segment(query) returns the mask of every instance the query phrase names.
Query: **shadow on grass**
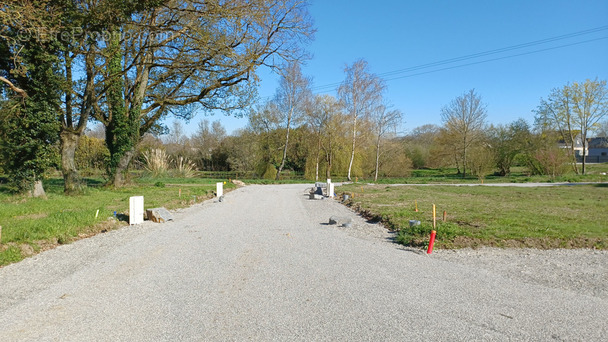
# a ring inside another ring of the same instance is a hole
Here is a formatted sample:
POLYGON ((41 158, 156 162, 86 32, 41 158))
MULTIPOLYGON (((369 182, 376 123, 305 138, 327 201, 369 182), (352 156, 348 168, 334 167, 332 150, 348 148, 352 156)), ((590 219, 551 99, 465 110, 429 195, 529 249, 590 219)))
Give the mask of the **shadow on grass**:
MULTIPOLYGON (((105 181, 103 179, 97 178, 82 178, 83 182, 85 186, 90 187, 100 187, 105 185, 105 181)), ((61 178, 52 178, 44 181, 45 186, 50 187, 64 188, 64 180, 61 178)))

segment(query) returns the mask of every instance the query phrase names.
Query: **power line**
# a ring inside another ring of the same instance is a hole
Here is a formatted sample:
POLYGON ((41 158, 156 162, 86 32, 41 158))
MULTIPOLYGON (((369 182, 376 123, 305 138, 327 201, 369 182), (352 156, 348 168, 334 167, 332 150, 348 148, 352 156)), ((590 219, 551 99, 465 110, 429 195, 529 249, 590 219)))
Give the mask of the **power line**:
MULTIPOLYGON (((391 77, 390 76, 397 75, 444 65, 492 55, 558 41, 572 38, 608 30, 608 25, 606 25, 586 30, 579 31, 562 35, 524 43, 496 49, 480 52, 419 65, 402 69, 395 70, 377 74, 383 80, 388 81, 416 76, 463 67, 495 61, 527 55, 546 51, 561 48, 607 39, 608 37, 603 37, 582 41, 542 49, 524 52, 517 54, 468 63, 437 69, 399 76, 391 77)), ((336 82, 334 83, 312 87, 311 90, 316 93, 325 93, 335 91, 343 82, 336 82)), ((269 99, 271 96, 263 97, 269 99)))
POLYGON ((458 68, 479 64, 500 60, 522 56, 542 52, 562 48, 571 46, 578 45, 601 40, 608 39, 608 36, 594 39, 567 44, 553 47, 537 50, 522 53, 501 57, 494 58, 481 61, 474 62, 438 69, 423 72, 390 78, 382 78, 386 81, 388 81, 405 78, 426 74, 458 68))
POLYGON ((603 31, 608 29, 608 25, 592 29, 572 33, 554 37, 534 41, 497 49, 482 52, 444 60, 420 65, 408 68, 383 73, 378 75, 381 77, 401 73, 423 69, 430 67, 442 65, 466 60, 510 51, 557 41, 603 31))

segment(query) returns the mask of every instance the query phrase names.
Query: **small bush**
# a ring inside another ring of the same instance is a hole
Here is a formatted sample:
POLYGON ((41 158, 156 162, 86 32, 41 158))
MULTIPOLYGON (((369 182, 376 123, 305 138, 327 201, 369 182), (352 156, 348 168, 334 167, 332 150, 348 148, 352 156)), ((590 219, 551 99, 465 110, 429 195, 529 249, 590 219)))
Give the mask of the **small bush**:
POLYGON ((276 178, 277 171, 276 167, 272 164, 271 163, 267 163, 262 174, 262 178, 264 179, 273 180, 276 178))

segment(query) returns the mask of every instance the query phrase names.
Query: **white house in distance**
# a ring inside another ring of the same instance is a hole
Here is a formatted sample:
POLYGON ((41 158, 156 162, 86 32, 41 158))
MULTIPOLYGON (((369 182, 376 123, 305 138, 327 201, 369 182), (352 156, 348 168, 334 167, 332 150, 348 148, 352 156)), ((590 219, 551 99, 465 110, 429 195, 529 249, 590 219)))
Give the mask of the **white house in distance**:
MULTIPOLYGON (((585 148, 583 146, 581 136, 577 135, 574 142, 574 150, 577 161, 581 162, 584 155, 587 163, 601 163, 608 162, 608 137, 604 137, 588 138, 585 148)), ((568 153, 570 153, 570 146, 560 139, 559 144, 560 148, 568 149, 568 153)))
MULTIPOLYGON (((574 139, 574 149, 575 157, 578 159, 582 158, 583 155, 587 156, 588 154, 588 146, 584 149, 580 135, 577 135, 574 139)), ((570 153, 570 146, 564 140, 560 140, 559 143, 559 147, 565 149, 567 149, 569 155, 570 153)))

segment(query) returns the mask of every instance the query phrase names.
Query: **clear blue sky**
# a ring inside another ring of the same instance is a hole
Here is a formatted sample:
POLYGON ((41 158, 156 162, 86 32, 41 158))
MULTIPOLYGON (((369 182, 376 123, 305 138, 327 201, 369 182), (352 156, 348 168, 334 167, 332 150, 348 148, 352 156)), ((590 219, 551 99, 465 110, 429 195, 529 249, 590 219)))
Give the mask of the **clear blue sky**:
MULTIPOLYGON (((552 88, 560 87, 570 82, 597 78, 608 81, 608 1, 604 0, 545 0, 413 1, 313 0, 310 10, 317 29, 315 41, 307 48, 314 56, 303 68, 303 72, 313 78, 315 93, 326 92, 335 95, 335 88, 344 78, 344 67, 360 58, 367 60, 372 72, 382 76, 386 81, 388 90, 385 96, 396 108, 404 112, 405 120, 400 131, 406 132, 428 123, 440 125, 440 108, 472 87, 481 95, 488 108, 488 123, 509 123, 521 117, 533 124, 533 110, 552 88), (387 73, 451 59, 574 34, 580 34, 547 42, 418 70, 385 75, 387 73), (597 32, 579 33, 593 29, 597 32)), ((259 92, 261 98, 270 97, 275 93, 278 77, 262 71, 262 82, 259 92)), ((212 120, 220 119, 229 132, 246 125, 247 118, 237 119, 217 114, 207 119, 212 120)), ((190 133, 204 116, 200 115, 194 118, 190 125, 186 125, 186 131, 190 133)))

